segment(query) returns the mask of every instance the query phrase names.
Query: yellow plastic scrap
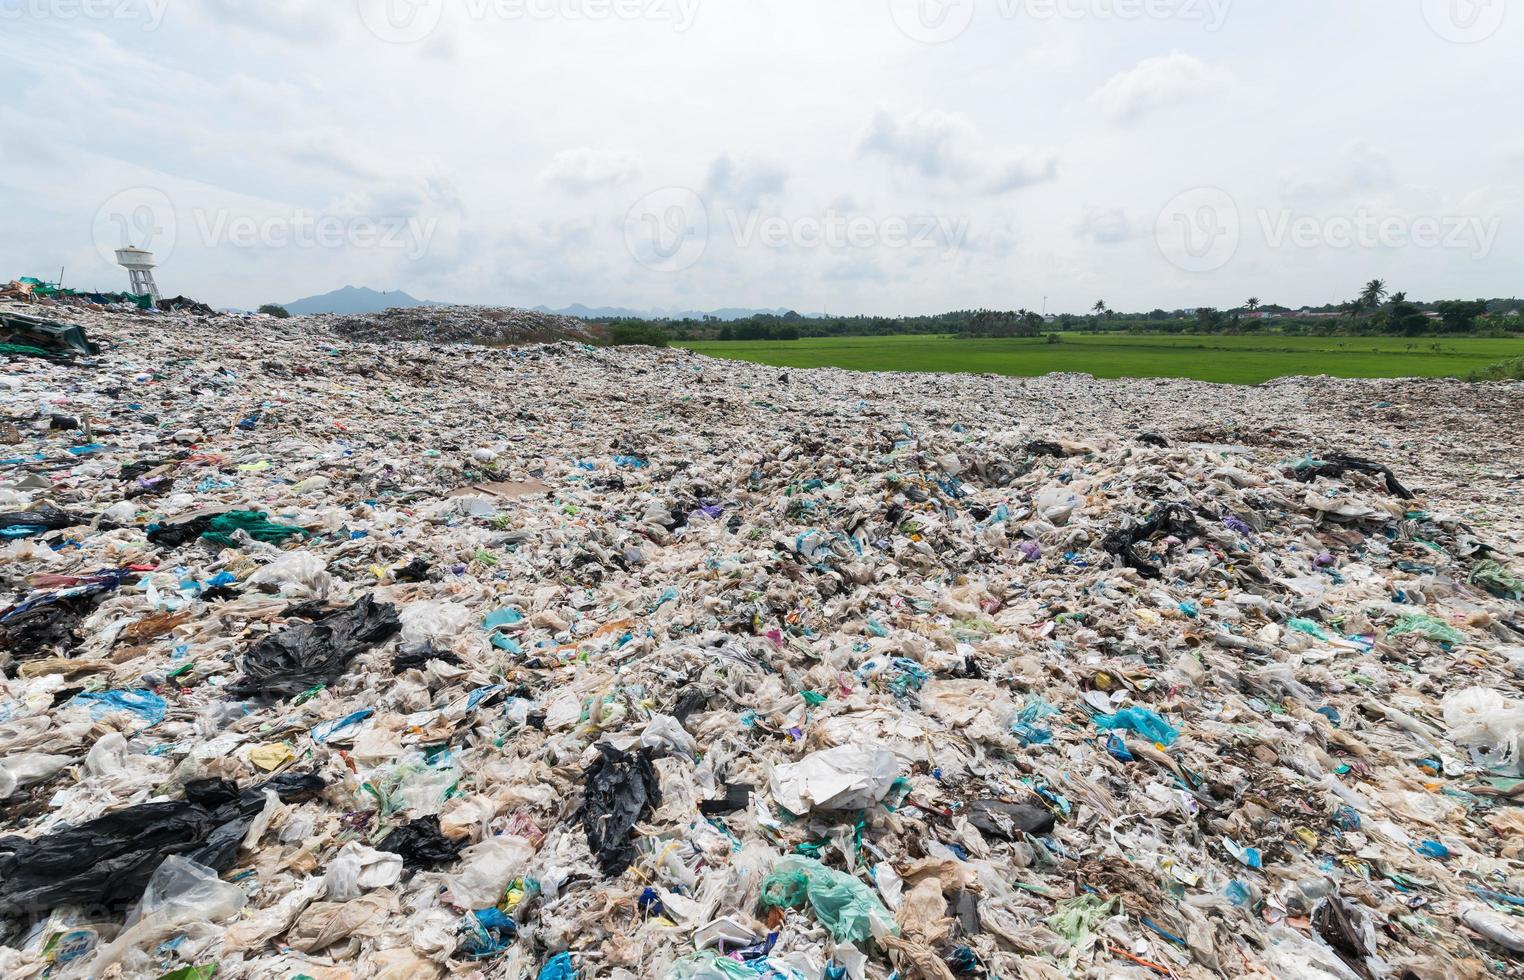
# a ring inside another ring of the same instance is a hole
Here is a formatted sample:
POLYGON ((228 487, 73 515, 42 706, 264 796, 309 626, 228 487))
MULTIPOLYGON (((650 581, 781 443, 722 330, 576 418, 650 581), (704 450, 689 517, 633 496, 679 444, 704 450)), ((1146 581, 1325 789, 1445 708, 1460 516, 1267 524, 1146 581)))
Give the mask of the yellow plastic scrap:
POLYGON ((251 762, 263 771, 272 771, 289 762, 295 758, 295 752, 289 744, 283 742, 279 743, 267 743, 256 747, 250 751, 249 757, 251 762))

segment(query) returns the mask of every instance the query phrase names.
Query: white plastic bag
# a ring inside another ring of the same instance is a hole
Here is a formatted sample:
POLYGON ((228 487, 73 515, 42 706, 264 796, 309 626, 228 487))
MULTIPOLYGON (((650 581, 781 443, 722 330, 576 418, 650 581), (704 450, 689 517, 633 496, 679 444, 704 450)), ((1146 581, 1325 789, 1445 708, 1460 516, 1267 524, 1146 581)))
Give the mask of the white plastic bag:
POLYGON ((1444 717, 1451 741, 1471 750, 1472 760, 1498 774, 1509 776, 1524 776, 1524 761, 1521 757, 1520 741, 1524 734, 1524 704, 1506 699, 1499 691, 1490 688, 1472 687, 1448 694, 1442 702, 1444 717))
POLYGON ((400 855, 379 851, 352 840, 345 845, 330 864, 324 878, 326 898, 330 901, 345 902, 359 898, 365 891, 393 885, 400 880, 404 862, 400 855))
POLYGON ((402 610, 399 617, 401 624, 401 636, 403 644, 430 643, 449 641, 470 628, 475 617, 469 607, 461 604, 444 601, 427 601, 413 604, 402 610))
POLYGON ((899 775, 899 762, 893 752, 881 747, 849 745, 817 752, 796 763, 775 766, 769 775, 773 799, 792 813, 802 815, 814 809, 829 810, 857 809, 869 806, 884 798, 899 775))
POLYGON ((1044 488, 1036 497, 1036 510, 1039 517, 1055 525, 1065 525, 1077 510, 1082 508, 1084 502, 1082 497, 1068 486, 1057 485, 1044 488))
POLYGON ((466 909, 478 909, 496 904, 502 897, 509 882, 523 873, 535 853, 533 846, 522 838, 511 836, 499 836, 481 842, 462 851, 458 862, 461 872, 449 878, 449 891, 454 905, 466 909))
POLYGON ((273 562, 259 569, 248 578, 247 583, 252 586, 274 586, 283 594, 293 597, 326 598, 332 581, 326 570, 327 566, 325 562, 310 552, 298 550, 284 554, 273 562))

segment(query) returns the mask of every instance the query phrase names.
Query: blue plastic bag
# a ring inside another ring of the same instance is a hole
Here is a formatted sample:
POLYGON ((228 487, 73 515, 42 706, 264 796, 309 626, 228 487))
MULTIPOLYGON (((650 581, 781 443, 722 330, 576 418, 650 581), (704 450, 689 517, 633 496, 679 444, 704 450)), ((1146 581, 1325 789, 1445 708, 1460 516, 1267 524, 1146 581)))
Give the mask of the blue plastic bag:
POLYGON ((578 974, 573 966, 570 953, 562 952, 557 954, 547 962, 538 975, 538 980, 578 980, 578 974))
POLYGON ((1133 706, 1121 710, 1112 715, 1095 715, 1092 720, 1097 727, 1104 729, 1126 729, 1134 732, 1155 743, 1170 745, 1178 738, 1179 731, 1171 726, 1162 716, 1148 708, 1133 706))

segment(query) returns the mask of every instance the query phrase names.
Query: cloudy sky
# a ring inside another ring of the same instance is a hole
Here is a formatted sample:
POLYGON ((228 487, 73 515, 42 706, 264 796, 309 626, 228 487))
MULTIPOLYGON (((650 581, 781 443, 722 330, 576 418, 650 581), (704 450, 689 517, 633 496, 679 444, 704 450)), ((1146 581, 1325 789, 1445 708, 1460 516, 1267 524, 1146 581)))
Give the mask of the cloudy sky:
POLYGON ((808 312, 922 313, 979 306, 1082 311, 1099 299, 1124 310, 1267 302, 1320 304, 1351 297, 1361 281, 1378 276, 1418 298, 1518 295, 1524 258, 1524 131, 1518 123, 1524 0, 448 0, 0 0, 0 278, 30 274, 103 289, 126 286, 109 253, 126 241, 158 252, 161 288, 232 307, 282 301, 353 284, 452 301, 657 308, 789 307, 808 312))

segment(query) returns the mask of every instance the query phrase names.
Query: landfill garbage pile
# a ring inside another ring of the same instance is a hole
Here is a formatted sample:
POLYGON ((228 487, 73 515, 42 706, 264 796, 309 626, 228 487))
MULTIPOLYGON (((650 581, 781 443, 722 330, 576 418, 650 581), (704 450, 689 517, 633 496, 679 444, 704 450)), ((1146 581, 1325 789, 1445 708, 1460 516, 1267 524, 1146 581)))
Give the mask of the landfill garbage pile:
POLYGON ((291 322, 86 314, 79 322, 103 349, 91 366, 24 357, 0 362, 0 410, 16 436, 0 453, 0 967, 3 976, 774 980, 1119 977, 1477 978, 1520 975, 1524 944, 1524 508, 1524 385, 1297 379, 1249 389, 1175 382, 785 371, 661 350, 559 344, 508 349, 348 343, 291 322))
POLYGON ((504 307, 451 305, 413 308, 391 308, 379 313, 317 315, 310 318, 344 339, 369 342, 412 341, 452 344, 459 343, 489 346, 504 346, 546 342, 591 340, 594 335, 587 322, 568 316, 504 307))

